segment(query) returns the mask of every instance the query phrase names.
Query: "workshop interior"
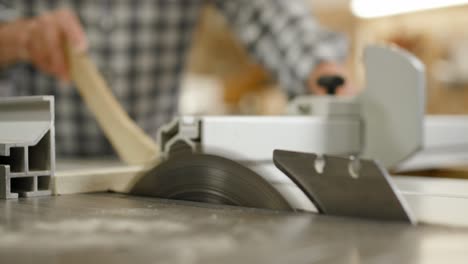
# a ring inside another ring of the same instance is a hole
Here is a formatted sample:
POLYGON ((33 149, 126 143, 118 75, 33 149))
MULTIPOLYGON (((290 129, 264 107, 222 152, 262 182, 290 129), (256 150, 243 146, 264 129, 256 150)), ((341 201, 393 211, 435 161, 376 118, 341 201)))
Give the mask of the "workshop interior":
POLYGON ((468 263, 468 29, 468 0, 387 1, 381 0, 238 0, 234 1, 134 0, 72 0, 0 1, 0 263, 396 263, 468 263))

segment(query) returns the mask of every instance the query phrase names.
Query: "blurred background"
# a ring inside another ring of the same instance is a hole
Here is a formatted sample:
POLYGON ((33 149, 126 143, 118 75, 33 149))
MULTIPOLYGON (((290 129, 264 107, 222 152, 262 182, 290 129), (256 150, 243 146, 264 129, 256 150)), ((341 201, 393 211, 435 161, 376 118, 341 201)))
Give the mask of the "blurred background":
MULTIPOLYGON (((367 45, 375 43, 390 43, 408 50, 424 62, 427 73, 427 113, 432 114, 468 114, 468 28, 468 1, 464 0, 389 1, 375 0, 309 0, 310 11, 322 24, 347 36, 350 44, 347 66, 358 88, 365 87, 364 78, 361 61, 363 48, 367 45)), ((229 29, 223 17, 213 8, 208 5, 203 12, 203 18, 196 32, 195 41, 190 55, 188 71, 185 77, 180 107, 183 114, 257 114, 272 115, 282 113, 287 100, 275 82, 263 68, 250 59, 229 29)))

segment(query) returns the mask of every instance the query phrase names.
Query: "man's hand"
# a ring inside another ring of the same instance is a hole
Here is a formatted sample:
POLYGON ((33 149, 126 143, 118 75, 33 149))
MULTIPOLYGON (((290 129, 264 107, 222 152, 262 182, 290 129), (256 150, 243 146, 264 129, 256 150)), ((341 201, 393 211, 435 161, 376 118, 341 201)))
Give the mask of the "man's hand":
POLYGON ((310 76, 308 83, 309 91, 316 95, 326 95, 327 91, 325 87, 320 86, 318 83, 319 78, 325 76, 338 76, 342 77, 345 81, 343 85, 339 86, 336 91, 336 95, 353 95, 357 92, 355 88, 350 82, 350 80, 346 70, 342 65, 334 63, 327 63, 323 62, 316 67, 310 76))
POLYGON ((66 81, 70 80, 70 75, 68 69, 65 49, 67 45, 71 45, 76 52, 85 52, 89 46, 83 29, 78 19, 70 10, 63 9, 44 14, 34 18, 17 21, 12 23, 11 27, 16 28, 16 32, 13 33, 17 44, 17 48, 16 52, 17 60, 29 61, 39 69, 60 79, 66 81))

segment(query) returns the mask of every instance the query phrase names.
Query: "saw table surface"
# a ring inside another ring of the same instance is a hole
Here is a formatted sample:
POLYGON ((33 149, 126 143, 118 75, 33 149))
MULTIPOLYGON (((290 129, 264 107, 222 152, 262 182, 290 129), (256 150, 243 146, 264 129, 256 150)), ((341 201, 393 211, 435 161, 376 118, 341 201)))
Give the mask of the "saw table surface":
POLYGON ((468 228, 427 225, 412 226, 405 224, 390 223, 321 216, 309 213, 274 212, 270 211, 230 207, 220 207, 116 194, 102 193, 45 197, 0 201, 0 255, 1 263, 195 263, 468 263, 468 228))

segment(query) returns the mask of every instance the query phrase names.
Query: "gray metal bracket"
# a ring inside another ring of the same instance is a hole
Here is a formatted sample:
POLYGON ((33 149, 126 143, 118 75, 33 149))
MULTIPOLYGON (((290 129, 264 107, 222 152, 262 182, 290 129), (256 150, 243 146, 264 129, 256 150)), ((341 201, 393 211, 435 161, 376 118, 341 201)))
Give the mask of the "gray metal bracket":
POLYGON ((194 152, 200 149, 200 120, 195 117, 181 117, 173 120, 169 123, 161 128, 157 135, 157 141, 160 148, 160 152, 163 159, 167 159, 171 155, 180 150, 184 151, 188 150, 194 152))
POLYGON ((391 47, 370 46, 365 49, 364 59, 366 72, 366 89, 358 98, 361 105, 361 111, 364 122, 362 158, 376 159, 387 168, 393 168, 422 149, 424 133, 424 119, 426 100, 425 96, 426 86, 425 68, 423 63, 413 55, 402 49, 391 47))
POLYGON ((51 179, 54 175, 55 170, 54 99, 52 96, 34 96, 30 97, 9 97, 0 99, 0 199, 9 199, 21 197, 27 197, 47 195, 51 195, 51 179))
POLYGON ((315 154, 276 150, 273 157, 275 165, 297 185, 316 206, 320 213, 332 215, 408 222, 417 223, 404 199, 398 192, 386 170, 373 160, 354 160, 350 158, 327 156, 320 157, 315 154))

